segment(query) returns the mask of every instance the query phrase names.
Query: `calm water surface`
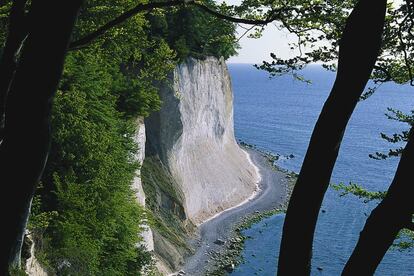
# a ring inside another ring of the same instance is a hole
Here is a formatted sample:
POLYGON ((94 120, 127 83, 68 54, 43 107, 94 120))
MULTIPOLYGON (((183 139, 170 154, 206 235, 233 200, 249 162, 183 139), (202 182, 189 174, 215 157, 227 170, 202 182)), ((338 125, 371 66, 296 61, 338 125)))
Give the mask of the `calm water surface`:
MULTIPOLYGON (((293 154, 293 159, 282 158, 277 165, 292 171, 299 172, 308 144, 313 127, 333 83, 335 75, 317 66, 311 66, 302 73, 313 82, 310 85, 296 81, 288 76, 270 79, 267 74, 245 64, 229 64, 235 97, 235 129, 237 138, 249 143, 257 145, 261 149, 286 156, 293 154)), ((333 183, 346 182, 354 182, 374 191, 386 189, 391 181, 398 162, 397 158, 384 161, 371 160, 368 155, 377 151, 386 151, 390 145, 379 137, 381 132, 389 134, 407 129, 407 125, 386 119, 385 114, 389 106, 407 112, 414 108, 414 88, 386 84, 379 91, 367 100, 359 103, 352 117, 347 129, 332 179, 333 183)), ((365 220, 375 204, 365 204, 353 197, 339 197, 336 191, 329 190, 326 196, 322 208, 325 212, 320 214, 316 234, 314 246, 313 270, 312 275, 339 275, 356 242, 365 220)), ((252 238, 247 241, 243 255, 246 262, 239 266, 232 275, 274 275, 283 224, 283 216, 275 216, 264 220, 244 232, 252 238)), ((414 275, 414 251, 395 251, 389 251, 377 271, 377 275, 414 275)))

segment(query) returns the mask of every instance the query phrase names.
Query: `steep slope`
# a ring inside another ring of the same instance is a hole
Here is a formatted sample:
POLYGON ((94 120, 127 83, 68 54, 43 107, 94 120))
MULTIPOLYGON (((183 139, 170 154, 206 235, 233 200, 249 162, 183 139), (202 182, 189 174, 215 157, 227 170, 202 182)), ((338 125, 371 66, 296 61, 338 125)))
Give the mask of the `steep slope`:
POLYGON ((153 213, 152 227, 154 231, 154 245, 156 254, 173 270, 183 262, 183 256, 191 251, 186 242, 190 234, 194 232, 194 225, 199 224, 224 210, 239 204, 251 196, 257 188, 259 174, 247 155, 237 144, 234 135, 233 110, 233 96, 230 77, 224 60, 209 57, 204 60, 188 59, 177 67, 170 76, 170 83, 160 86, 160 96, 163 103, 161 110, 145 120, 146 134, 146 154, 141 173, 147 206, 153 213))
POLYGON ((172 85, 162 87, 160 94, 163 104, 162 110, 146 120, 148 145, 150 151, 157 154, 178 185, 177 189, 183 193, 183 205, 187 219, 198 224, 224 209, 234 206, 248 198, 255 190, 258 177, 254 167, 248 159, 246 153, 239 148, 234 137, 233 108, 233 97, 230 77, 224 60, 219 60, 211 57, 204 60, 189 59, 177 67, 174 72, 172 85))
MULTIPOLYGON (((145 156, 145 143, 146 141, 145 126, 143 118, 137 118, 137 126, 136 133, 134 139, 138 146, 139 147, 136 153, 135 157, 138 163, 142 166, 145 156)), ((139 169, 134 179, 132 184, 132 188, 136 191, 136 197, 138 202, 142 207, 146 208, 146 196, 142 186, 141 169, 139 169)), ((143 240, 143 244, 149 252, 154 250, 153 233, 148 225, 143 225, 143 230, 141 234, 143 240)))

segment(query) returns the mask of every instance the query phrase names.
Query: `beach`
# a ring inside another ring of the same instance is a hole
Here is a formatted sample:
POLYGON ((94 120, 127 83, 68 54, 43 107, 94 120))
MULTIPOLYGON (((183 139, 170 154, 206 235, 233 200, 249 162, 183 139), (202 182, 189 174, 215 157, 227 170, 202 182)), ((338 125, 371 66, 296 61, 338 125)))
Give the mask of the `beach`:
POLYGON ((194 254, 186 258, 182 270, 188 275, 200 276, 205 274, 206 271, 214 267, 214 261, 211 257, 212 252, 218 253, 222 252, 224 248, 223 244, 234 236, 234 227, 246 217, 255 214, 283 207, 286 203, 289 192, 289 177, 287 173, 280 170, 271 164, 266 156, 261 152, 251 149, 245 149, 249 156, 252 162, 257 168, 260 173, 260 179, 256 191, 244 202, 228 209, 199 225, 198 234, 196 238, 189 243, 194 249, 194 254))

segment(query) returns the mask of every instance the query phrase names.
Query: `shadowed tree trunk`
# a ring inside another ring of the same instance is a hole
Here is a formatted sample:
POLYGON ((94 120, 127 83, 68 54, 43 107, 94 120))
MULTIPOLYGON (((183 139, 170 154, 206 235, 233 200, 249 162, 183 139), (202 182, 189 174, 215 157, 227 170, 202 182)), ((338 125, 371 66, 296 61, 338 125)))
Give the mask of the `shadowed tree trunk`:
POLYGON ((15 0, 13 3, 10 14, 9 26, 9 30, 6 42, 0 62, 0 142, 3 138, 5 118, 4 116, 6 99, 17 64, 17 57, 21 48, 23 41, 27 34, 27 27, 25 23, 25 7, 27 0, 15 0))
POLYGON ((333 168, 336 161, 342 138, 351 115, 366 85, 375 64, 380 48, 386 10, 386 0, 361 0, 355 7, 347 21, 340 44, 337 78, 331 92, 325 104, 314 129, 308 149, 296 184, 289 204, 284 225, 278 265, 278 275, 309 275, 311 270, 312 247, 315 228, 320 208, 326 191, 328 187, 333 168))
POLYGON ((20 60, 12 82, 6 105, 6 110, 4 138, 0 148, 0 177, 1 189, 0 200, 1 204, 0 209, 2 228, 0 239, 0 252, 1 261, 0 275, 7 275, 8 266, 18 266, 20 262, 20 251, 33 193, 41 175, 47 158, 50 140, 50 118, 52 103, 62 71, 65 56, 76 17, 81 4, 83 0, 32 0, 29 22, 29 35, 24 44, 20 60))
POLYGON ((356 247, 355 248, 343 271, 343 275, 373 275, 375 271, 385 254, 396 238, 399 232, 404 228, 413 229, 412 215, 414 211, 414 202, 412 197, 414 193, 414 187, 412 177, 412 172, 414 161, 414 128, 412 128, 409 135, 409 141, 404 150, 395 175, 390 187, 385 198, 372 212, 367 220, 356 247))

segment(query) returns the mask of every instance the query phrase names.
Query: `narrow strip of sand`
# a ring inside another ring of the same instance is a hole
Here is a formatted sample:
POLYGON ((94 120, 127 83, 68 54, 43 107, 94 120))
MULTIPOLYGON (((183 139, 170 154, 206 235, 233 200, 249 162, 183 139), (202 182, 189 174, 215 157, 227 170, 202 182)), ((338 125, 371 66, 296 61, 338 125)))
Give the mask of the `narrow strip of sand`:
POLYGON ((204 222, 199 227, 199 236, 190 243, 195 250, 194 254, 186 258, 185 262, 182 269, 186 272, 186 275, 195 275, 199 276, 204 275, 206 270, 214 265, 210 259, 209 253, 222 251, 224 246, 213 243, 219 239, 225 241, 229 239, 233 236, 233 229, 243 218, 256 212, 261 212, 281 207, 285 203, 288 193, 288 181, 287 174, 270 166, 268 159, 262 153, 248 148, 247 152, 249 160, 256 166, 259 177, 257 187, 261 187, 253 195, 243 202, 218 214, 204 222))

